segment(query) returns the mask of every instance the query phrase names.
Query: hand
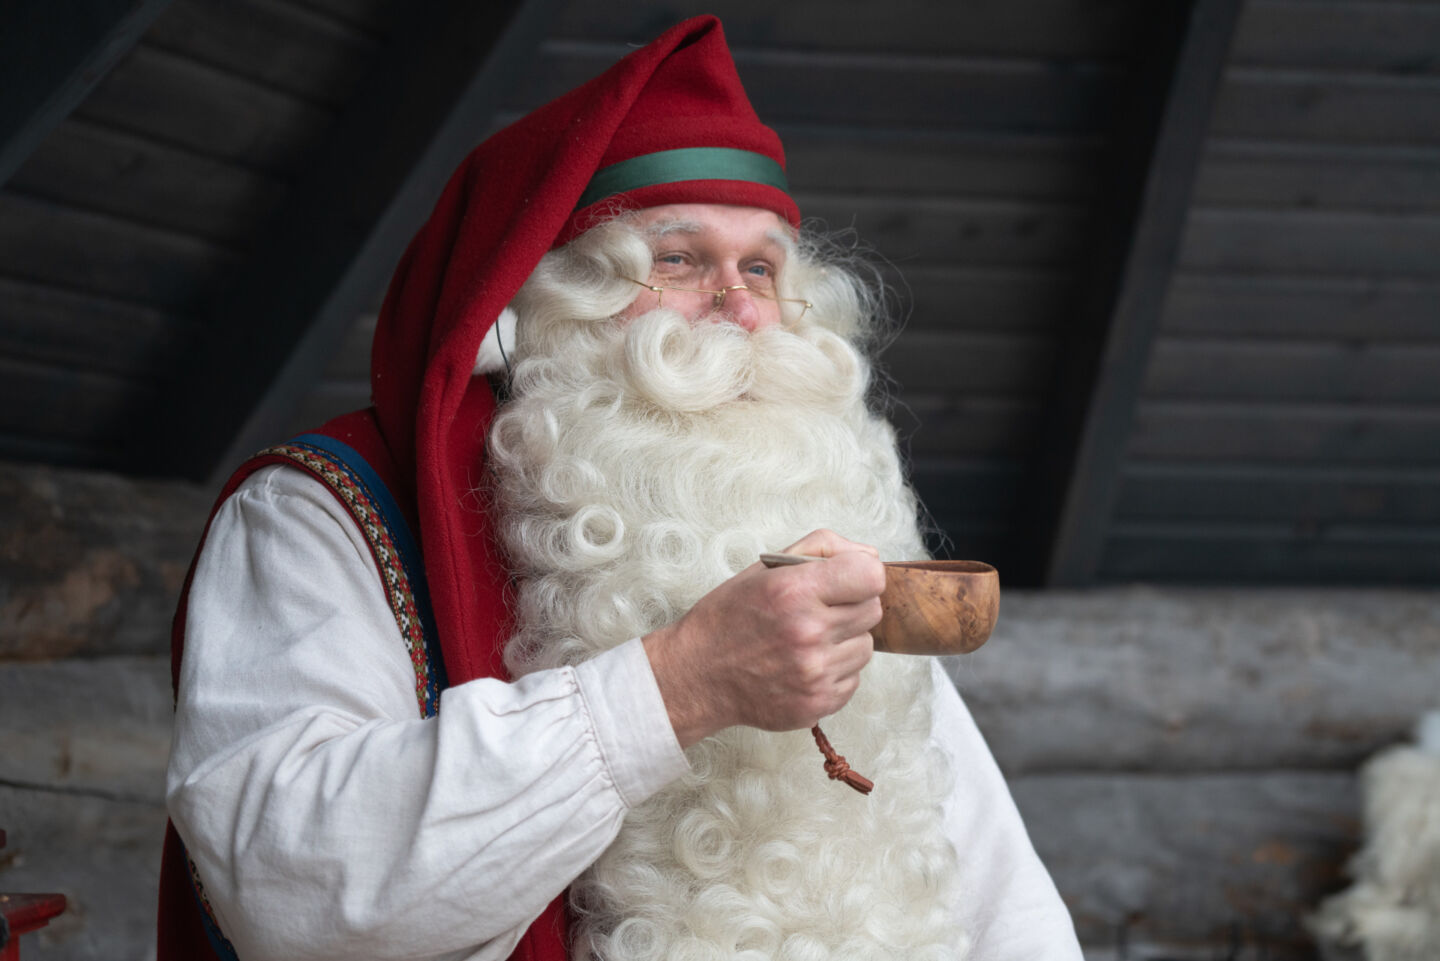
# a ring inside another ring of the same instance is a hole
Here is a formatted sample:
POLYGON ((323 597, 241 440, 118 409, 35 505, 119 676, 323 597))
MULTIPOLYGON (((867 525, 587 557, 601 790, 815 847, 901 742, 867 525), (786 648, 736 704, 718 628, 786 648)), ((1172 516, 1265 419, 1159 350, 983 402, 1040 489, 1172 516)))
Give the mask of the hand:
POLYGON ((846 704, 858 686, 860 672, 874 652, 869 631, 881 618, 879 597, 885 586, 885 571, 874 548, 849 541, 830 531, 820 529, 786 548, 785 552, 822 556, 828 560, 770 570, 757 562, 710 592, 679 620, 645 637, 643 641, 678 739, 683 748, 727 726, 742 724, 775 731, 808 728, 846 704))

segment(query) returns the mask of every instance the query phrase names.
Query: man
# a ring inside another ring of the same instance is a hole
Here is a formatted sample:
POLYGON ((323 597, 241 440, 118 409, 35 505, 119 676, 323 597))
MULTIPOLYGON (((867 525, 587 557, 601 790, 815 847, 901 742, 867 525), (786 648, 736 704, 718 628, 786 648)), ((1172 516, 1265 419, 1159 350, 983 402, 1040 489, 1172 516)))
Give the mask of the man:
POLYGON ((162 898, 161 958, 507 958, 1079 958, 1072 928, 973 722, 929 660, 870 655, 885 557, 920 556, 915 502, 901 475, 892 431, 864 408, 869 368, 857 349, 874 317, 872 293, 798 234, 778 139, 753 116, 714 18, 695 18, 479 147, 455 177, 396 272, 376 334, 373 408, 251 462, 221 496, 177 617, 177 727, 167 795, 178 835, 168 840, 162 898), (822 718, 831 737, 878 786, 867 798, 827 779, 806 729, 822 718), (825 560, 768 571, 755 558, 777 547, 825 560), (511 398, 497 409, 480 369, 508 375, 511 398))

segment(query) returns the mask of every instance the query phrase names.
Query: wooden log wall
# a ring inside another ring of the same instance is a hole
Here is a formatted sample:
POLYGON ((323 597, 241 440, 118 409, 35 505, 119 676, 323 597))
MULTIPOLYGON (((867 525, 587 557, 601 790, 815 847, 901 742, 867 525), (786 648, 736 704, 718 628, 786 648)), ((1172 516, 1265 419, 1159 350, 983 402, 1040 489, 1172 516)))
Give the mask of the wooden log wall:
POLYGON ((142 960, 152 951, 160 843, 164 831, 163 776, 169 745, 171 702, 168 657, 168 622, 198 533, 209 506, 209 496, 193 487, 172 483, 136 483, 116 476, 0 465, 0 824, 8 833, 8 846, 0 855, 0 891, 63 891, 69 900, 68 910, 23 946, 26 958, 142 960))
MULTIPOLYGON (((1254 591, 1132 588, 1006 595, 997 632, 984 650, 946 665, 1007 772, 1032 836, 1071 909, 1090 959, 1311 958, 1299 920, 1321 897, 1344 886, 1343 865, 1359 839, 1354 767, 1378 748, 1402 739, 1415 718, 1440 698, 1440 593, 1405 591, 1254 591)), ((210 499, 197 487, 74 471, 0 464, 0 821, 10 840, 0 859, 0 890, 62 890, 72 907, 34 943, 48 961, 143 959, 151 947, 170 717, 168 631, 171 608, 210 499)))

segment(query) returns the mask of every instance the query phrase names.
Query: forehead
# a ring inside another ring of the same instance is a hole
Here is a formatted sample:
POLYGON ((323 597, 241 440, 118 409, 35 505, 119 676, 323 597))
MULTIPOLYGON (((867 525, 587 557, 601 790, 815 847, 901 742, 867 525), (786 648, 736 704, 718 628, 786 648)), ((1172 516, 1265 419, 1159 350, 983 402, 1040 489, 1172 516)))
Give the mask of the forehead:
POLYGON ((760 208, 725 205, 699 204, 674 204, 647 208, 638 212, 633 222, 650 236, 663 236, 675 233, 693 235, 737 245, 754 245, 779 243, 792 234, 789 224, 772 211, 760 208))

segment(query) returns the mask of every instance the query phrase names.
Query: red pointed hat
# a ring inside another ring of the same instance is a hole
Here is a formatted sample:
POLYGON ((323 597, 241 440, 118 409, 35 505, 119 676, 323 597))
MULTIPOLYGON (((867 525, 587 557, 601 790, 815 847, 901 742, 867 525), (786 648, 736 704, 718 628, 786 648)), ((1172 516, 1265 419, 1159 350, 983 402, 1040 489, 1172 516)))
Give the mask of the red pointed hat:
POLYGON ((472 492, 481 478, 485 439, 496 402, 485 380, 471 375, 483 337, 544 254, 614 211, 689 201, 763 207, 798 225, 799 211, 787 191, 780 139, 754 114, 737 75, 718 19, 704 16, 684 21, 589 82, 521 119, 477 147, 460 166, 397 267, 380 314, 372 354, 372 397, 380 430, 401 478, 413 479, 413 498, 427 576, 450 684, 484 676, 504 676, 500 651, 509 627, 502 596, 509 576, 492 540, 490 523, 472 492))

